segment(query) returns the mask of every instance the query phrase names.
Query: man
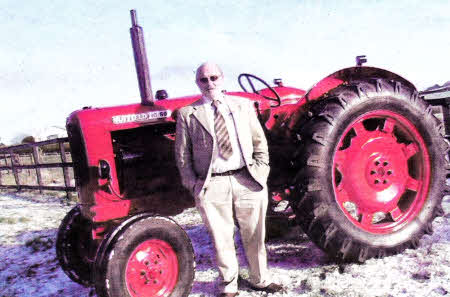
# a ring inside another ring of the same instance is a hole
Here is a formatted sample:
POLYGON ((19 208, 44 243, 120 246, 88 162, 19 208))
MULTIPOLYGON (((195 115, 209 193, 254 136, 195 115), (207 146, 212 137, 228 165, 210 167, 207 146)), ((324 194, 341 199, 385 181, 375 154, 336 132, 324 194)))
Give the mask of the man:
POLYGON ((267 259, 265 245, 265 217, 268 203, 267 178, 270 170, 267 143, 262 127, 257 118, 255 110, 250 101, 239 97, 225 95, 222 90, 223 74, 218 65, 211 63, 204 63, 197 69, 196 82, 203 96, 200 100, 180 109, 177 118, 176 141, 176 158, 183 184, 195 197, 197 207, 212 237, 215 246, 218 266, 222 279, 220 297, 232 297, 238 295, 238 263, 234 243, 234 216, 238 223, 250 270, 250 281, 252 289, 273 293, 284 289, 279 285, 271 282, 267 266, 267 259))

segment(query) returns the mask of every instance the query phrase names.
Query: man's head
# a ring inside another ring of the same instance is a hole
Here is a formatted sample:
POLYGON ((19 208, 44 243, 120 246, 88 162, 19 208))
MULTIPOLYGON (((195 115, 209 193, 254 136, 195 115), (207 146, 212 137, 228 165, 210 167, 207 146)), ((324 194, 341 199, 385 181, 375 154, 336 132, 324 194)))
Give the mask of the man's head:
POLYGON ((206 62, 199 66, 196 73, 196 82, 203 96, 207 97, 213 100, 222 96, 222 92, 223 88, 222 89, 223 79, 223 72, 217 64, 206 62))

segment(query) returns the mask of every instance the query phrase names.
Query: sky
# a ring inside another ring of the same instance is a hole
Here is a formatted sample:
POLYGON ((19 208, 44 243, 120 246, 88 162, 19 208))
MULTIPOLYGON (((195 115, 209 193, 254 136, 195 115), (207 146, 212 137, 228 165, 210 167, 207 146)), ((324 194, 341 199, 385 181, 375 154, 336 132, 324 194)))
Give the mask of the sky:
POLYGON ((308 1, 298 0, 268 1, 241 0, 215 1, 164 0, 122 1, 115 0, 77 1, 48 0, 32 1, 0 0, 0 99, 2 103, 0 110, 0 142, 7 144, 19 141, 26 135, 44 133, 49 126, 64 128, 66 118, 71 112, 86 106, 98 107, 137 103, 140 99, 129 32, 131 22, 129 10, 136 9, 138 22, 143 28, 150 68, 153 92, 159 89, 166 89, 170 98, 199 93, 194 81, 195 70, 203 61, 214 61, 223 67, 228 91, 238 91, 237 76, 243 72, 255 74, 272 84, 273 78, 282 78, 285 85, 308 89, 321 79, 337 70, 355 65, 355 56, 365 54, 368 59, 367 65, 386 69, 401 75, 422 90, 435 84, 442 84, 450 80, 450 4, 449 0, 420 1, 412 0, 308 1))

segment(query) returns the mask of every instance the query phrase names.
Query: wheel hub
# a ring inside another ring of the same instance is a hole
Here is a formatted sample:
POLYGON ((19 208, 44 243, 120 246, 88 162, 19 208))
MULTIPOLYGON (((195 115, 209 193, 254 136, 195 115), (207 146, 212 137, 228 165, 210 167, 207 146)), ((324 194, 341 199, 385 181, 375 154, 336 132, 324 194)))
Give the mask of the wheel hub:
POLYGON ((135 297, 142 296, 169 296, 173 289, 177 281, 178 275, 178 261, 175 253, 171 246, 163 240, 156 239, 152 239, 144 242, 137 246, 128 260, 126 272, 126 281, 128 290, 131 296, 135 297))
POLYGON ((401 196, 404 191, 408 173, 407 157, 402 153, 402 144, 397 143, 395 138, 391 135, 378 131, 368 131, 352 140, 351 146, 346 151, 346 160, 338 168, 343 173, 342 186, 347 193, 350 201, 358 205, 360 211, 368 212, 387 211, 396 205, 401 196))
POLYGON ((415 127, 403 116, 387 111, 373 111, 362 116, 351 124, 341 138, 338 148, 334 155, 334 183, 336 199, 346 215, 356 224, 366 230, 377 233, 388 232, 403 221, 414 218, 424 201, 429 180, 429 157, 422 137, 415 127), (384 213, 394 221, 390 226, 373 224, 373 218, 376 213, 384 213), (409 209, 400 209, 401 201, 408 195, 408 191, 413 192, 412 201, 407 203, 409 209), (353 204, 357 215, 346 212, 344 204, 353 204), (368 129, 364 124, 367 119, 378 124, 368 129))
POLYGON ((367 165, 366 175, 367 183, 375 189, 379 191, 385 189, 391 185, 393 180, 388 177, 392 177, 393 172, 394 172, 392 167, 390 163, 386 158, 377 156, 374 160, 370 160, 373 158, 369 158, 367 165))

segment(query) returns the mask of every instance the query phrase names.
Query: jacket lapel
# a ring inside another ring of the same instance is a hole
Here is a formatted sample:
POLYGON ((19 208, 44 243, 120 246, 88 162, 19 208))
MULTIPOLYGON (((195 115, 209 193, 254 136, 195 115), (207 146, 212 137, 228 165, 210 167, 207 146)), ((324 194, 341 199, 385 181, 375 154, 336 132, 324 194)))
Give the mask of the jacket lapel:
POLYGON ((232 114, 233 118, 236 128, 236 130, 238 134, 238 138, 240 138, 239 132, 243 130, 241 129, 242 123, 242 116, 244 115, 241 115, 241 106, 237 104, 229 97, 227 98, 227 103, 232 114))
POLYGON ((194 112, 193 110, 193 115, 200 123, 203 127, 211 136, 213 135, 213 131, 211 131, 211 129, 206 113, 206 108, 204 103, 203 105, 200 99, 197 104, 193 106, 194 112))

